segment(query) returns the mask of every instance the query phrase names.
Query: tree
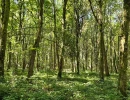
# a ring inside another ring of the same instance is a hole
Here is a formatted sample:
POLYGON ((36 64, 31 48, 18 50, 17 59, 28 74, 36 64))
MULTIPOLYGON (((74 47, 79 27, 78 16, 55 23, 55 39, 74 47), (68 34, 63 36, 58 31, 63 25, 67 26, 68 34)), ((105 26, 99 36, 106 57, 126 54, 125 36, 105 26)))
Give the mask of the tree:
POLYGON ((79 18, 80 20, 79 9, 79 4, 78 6, 79 0, 74 0, 74 5, 75 19, 75 25, 76 29, 75 27, 76 39, 76 54, 77 68, 77 74, 81 73, 80 72, 79 69, 80 69, 79 65, 80 67, 80 54, 79 43, 80 29, 80 25, 79 18))
POLYGON ((5 54, 6 46, 7 34, 7 30, 9 18, 10 8, 10 0, 3 0, 1 1, 2 7, 2 20, 0 24, 0 76, 4 77, 4 64, 5 54))
POLYGON ((97 16, 94 11, 91 0, 89 0, 90 6, 91 9, 94 17, 97 23, 99 28, 100 38, 100 62, 99 69, 100 73, 99 71, 100 79, 100 80, 104 80, 104 70, 105 68, 106 75, 109 76, 109 69, 108 71, 107 60, 106 62, 107 58, 105 57, 107 57, 105 49, 104 38, 104 30, 103 23, 104 25, 103 19, 104 15, 103 17, 103 0, 99 0, 98 3, 99 11, 99 15, 97 16))
POLYGON ((127 74, 128 58, 128 35, 129 31, 130 15, 130 1, 128 0, 124 0, 123 5, 123 22, 121 31, 120 42, 120 61, 119 76, 119 89, 121 93, 124 97, 127 97, 127 74))
POLYGON ((38 2, 39 6, 39 20, 38 21, 39 27, 37 35, 37 39, 36 37, 35 42, 31 51, 29 64, 28 77, 28 78, 32 76, 33 75, 34 61, 35 63, 36 50, 38 49, 41 38, 42 29, 43 25, 43 8, 44 0, 41 0, 38 2))
POLYGON ((67 1, 69 0, 64 0, 63 5, 63 16, 62 14, 63 20, 63 34, 62 38, 63 44, 61 52, 61 56, 60 61, 58 68, 59 69, 58 74, 58 78, 61 78, 62 77, 62 73, 64 62, 65 46, 64 43, 65 43, 65 39, 66 27, 66 9, 67 1))
POLYGON ((56 56, 57 58, 57 63, 59 67, 59 53, 58 50, 59 52, 58 45, 57 32, 57 23, 56 18, 57 20, 56 13, 56 4, 55 6, 56 1, 54 0, 53 1, 53 5, 54 13, 53 17, 54 23, 54 70, 56 67, 56 56))

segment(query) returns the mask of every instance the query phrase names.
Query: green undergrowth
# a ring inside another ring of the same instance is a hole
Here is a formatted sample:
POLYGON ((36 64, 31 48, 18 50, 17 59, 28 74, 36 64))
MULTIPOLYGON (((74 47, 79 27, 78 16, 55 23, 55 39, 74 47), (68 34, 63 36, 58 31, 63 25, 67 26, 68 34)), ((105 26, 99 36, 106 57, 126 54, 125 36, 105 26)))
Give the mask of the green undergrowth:
POLYGON ((33 76, 28 81, 25 75, 13 75, 8 73, 6 76, 4 81, 0 83, 0 100, 121 100, 120 97, 120 96, 117 91, 117 82, 118 76, 116 75, 111 75, 110 77, 106 77, 104 82, 100 81, 99 82, 98 74, 90 72, 82 73, 79 75, 78 75, 74 73, 63 73, 63 78, 61 79, 57 79, 57 74, 58 73, 49 71, 50 72, 41 72, 43 73, 38 72, 33 76))

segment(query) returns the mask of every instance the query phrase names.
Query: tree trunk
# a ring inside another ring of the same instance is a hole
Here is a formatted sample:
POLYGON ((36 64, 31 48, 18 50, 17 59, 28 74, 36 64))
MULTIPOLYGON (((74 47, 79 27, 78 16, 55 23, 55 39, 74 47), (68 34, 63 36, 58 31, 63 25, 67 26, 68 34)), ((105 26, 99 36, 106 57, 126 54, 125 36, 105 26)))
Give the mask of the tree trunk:
POLYGON ((80 30, 80 26, 79 17, 80 19, 79 14, 79 10, 76 6, 78 5, 79 0, 74 0, 74 12, 76 16, 75 17, 75 21, 76 31, 75 29, 76 33, 76 54, 77 68, 77 74, 80 74, 80 70, 79 72, 80 68, 80 54, 79 41, 80 30))
POLYGON ((114 53, 113 62, 113 66, 115 70, 115 73, 118 73, 118 70, 116 64, 116 52, 114 48, 114 53))
POLYGON ((24 0, 20 0, 18 1, 19 9, 19 41, 21 41, 22 30, 24 17, 23 9, 24 5, 24 0))
POLYGON ((57 1, 53 0, 53 5, 54 13, 53 17, 54 21, 54 69, 56 66, 56 57, 57 59, 57 65, 59 69, 59 48, 58 46, 59 42, 58 44, 57 32, 57 28, 56 23, 57 25, 56 18, 56 11, 55 2, 57 1))
POLYGON ((11 60, 12 56, 11 47, 11 42, 9 42, 8 45, 9 52, 9 56, 8 60, 9 60, 7 69, 8 71, 11 67, 11 60))
POLYGON ((128 59, 128 36, 129 28, 130 14, 130 1, 128 0, 124 0, 123 9, 124 9, 123 14, 124 12, 123 17, 123 25, 121 34, 120 43, 120 61, 119 76, 119 89, 121 93, 124 97, 127 97, 127 91, 126 93, 127 87, 127 73, 128 59))
MULTIPOLYGON (((49 58, 49 63, 50 69, 53 69, 53 63, 54 65, 53 61, 53 57, 54 59, 53 54, 53 43, 51 41, 50 45, 50 49, 49 58)), ((51 36, 50 39, 52 38, 51 36)))
POLYGON ((96 38, 95 42, 96 40, 95 47, 95 60, 96 72, 98 71, 98 59, 99 53, 99 49, 98 45, 99 45, 98 39, 98 35, 97 28, 95 29, 96 31, 96 38))
POLYGON ((99 7, 100 11, 98 12, 100 12, 99 17, 100 15, 100 18, 98 22, 99 22, 99 26, 100 38, 100 68, 99 66, 100 72, 100 80, 102 80, 103 82, 104 78, 104 68, 105 64, 104 60, 104 56, 106 56, 105 53, 104 49, 105 50, 104 42, 104 38, 103 25, 103 21, 102 23, 103 19, 102 16, 103 18, 102 14, 102 10, 103 2, 102 0, 99 0, 99 7))
MULTIPOLYGON (((89 69, 88 68, 88 45, 86 45, 85 56, 85 63, 86 61, 85 66, 85 70, 89 69)), ((87 43, 86 42, 86 44, 87 44, 87 43)))
POLYGON ((91 50, 91 73, 93 70, 93 50, 91 50))
POLYGON ((75 72, 74 60, 74 57, 72 57, 71 60, 72 68, 72 72, 75 72))
POLYGON ((104 50, 103 47, 104 49, 103 45, 104 47, 104 42, 102 28, 102 22, 100 25, 100 66, 99 64, 100 68, 99 66, 100 74, 100 79, 103 80, 104 80, 104 56, 103 58, 104 54, 104 50))
POLYGON ((63 51, 64 47, 62 47, 62 54, 60 60, 59 66, 58 69, 58 78, 62 78, 62 73, 64 62, 64 55, 63 57, 64 53, 64 49, 63 51))
POLYGON ((59 67, 58 66, 59 70, 58 73, 58 78, 61 78, 62 77, 62 73, 64 61, 65 46, 64 48, 65 39, 66 27, 66 9, 67 1, 69 0, 64 0, 63 11, 63 37, 62 38, 63 42, 63 46, 61 51, 61 55, 59 67))
POLYGON ((112 30, 111 28, 110 35, 110 62, 111 74, 113 72, 113 68, 112 57, 113 56, 112 53, 113 55, 112 50, 112 30))
POLYGON ((104 54, 105 66, 105 74, 106 76, 110 76, 109 71, 108 65, 107 62, 107 50, 105 51, 104 49, 105 55, 104 54))
POLYGON ((104 81, 104 68, 108 67, 106 61, 104 63, 104 59, 107 60, 106 57, 107 56, 105 52, 104 38, 104 34, 103 21, 103 13, 102 9, 103 5, 103 0, 99 0, 98 2, 99 6, 99 16, 98 18, 96 14, 95 16, 95 14, 92 4, 91 0, 89 0, 90 6, 91 9, 94 17, 99 27, 100 39, 100 59, 99 72, 100 80, 104 81))
POLYGON ((24 73, 24 71, 26 67, 26 51, 25 51, 27 48, 27 44, 25 43, 26 39, 25 35, 23 38, 22 48, 23 52, 23 60, 22 64, 23 62, 22 66, 23 66, 22 70, 24 73))
POLYGON ((1 1, 2 5, 2 23, 0 23, 0 76, 4 77, 4 65, 5 53, 6 47, 7 33, 8 22, 9 18, 10 8, 10 0, 3 0, 1 1))
POLYGON ((39 52, 37 52, 37 62, 36 67, 37 65, 37 71, 40 71, 40 59, 39 52))
POLYGON ((35 41, 35 42, 31 51, 31 53, 30 57, 31 55, 30 59, 28 73, 28 78, 29 78, 33 75, 34 61, 35 63, 36 50, 39 46, 39 43, 41 39, 41 35, 43 23, 43 8, 44 0, 40 0, 39 3, 40 7, 39 16, 39 22, 38 20, 39 24, 39 28, 36 40, 35 41))

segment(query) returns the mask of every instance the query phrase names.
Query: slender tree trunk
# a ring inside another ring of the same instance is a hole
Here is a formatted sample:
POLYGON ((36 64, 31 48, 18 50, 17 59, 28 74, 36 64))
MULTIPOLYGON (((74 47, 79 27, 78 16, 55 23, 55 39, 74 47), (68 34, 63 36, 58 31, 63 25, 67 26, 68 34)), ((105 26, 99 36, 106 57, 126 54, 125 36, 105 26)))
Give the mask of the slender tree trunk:
POLYGON ((91 73, 93 70, 93 50, 91 50, 91 73))
POLYGON ((41 39, 41 35, 43 24, 43 8, 44 0, 40 0, 39 3, 40 8, 39 15, 39 22, 38 20, 39 24, 39 28, 38 32, 37 37, 33 46, 33 49, 31 50, 31 54, 30 57, 31 55, 30 59, 29 64, 28 74, 28 78, 32 76, 33 75, 34 61, 35 63, 36 50, 39 46, 40 41, 41 39))
POLYGON ((94 51, 93 53, 94 49, 94 36, 92 32, 92 29, 91 32, 91 46, 92 44, 91 49, 91 73, 93 70, 93 55, 94 51))
MULTIPOLYGON (((95 60, 96 72, 98 71, 98 59, 99 53, 99 49, 98 44, 99 46, 98 37, 98 33, 96 30, 96 38, 95 51, 96 49, 95 54, 95 60)), ((95 29, 97 30, 97 28, 95 29)))
MULTIPOLYGON (((85 63, 84 58, 84 52, 82 50, 82 65, 84 73, 85 71, 85 66, 84 61, 85 63)), ((83 48, 85 48, 85 45, 83 43, 83 48)), ((84 43, 85 43, 85 42, 84 41, 84 43)))
POLYGON ((7 33, 8 22, 9 18, 10 8, 10 0, 3 0, 1 1, 2 7, 2 23, 0 23, 0 76, 4 77, 4 65, 5 53, 6 47, 7 33))
POLYGON ((57 33, 57 28, 56 23, 57 25, 56 20, 56 11, 55 2, 57 1, 53 0, 53 5, 54 13, 53 17, 54 21, 54 68, 56 68, 56 57, 57 59, 57 64, 59 69, 59 53, 58 40, 57 34, 56 31, 57 33))
MULTIPOLYGON (((22 57, 23 59, 22 60, 22 64, 23 68, 22 71, 24 72, 26 64, 25 51, 25 37, 26 39, 25 34, 25 29, 23 33, 23 31, 22 27, 23 28, 24 15, 25 17, 24 8, 24 0, 20 0, 18 1, 19 9, 19 33, 18 31, 19 35, 19 41, 21 41, 22 46, 22 50, 24 53, 22 57), (22 37, 23 34, 23 39, 22 37)), ((19 56, 18 54, 17 56, 19 56)))
POLYGON ((18 2, 19 8, 19 41, 21 41, 22 30, 24 17, 23 8, 24 0, 18 0, 19 4, 18 2), (22 15, 23 15, 23 16, 22 17, 22 15))
POLYGON ((79 72, 80 66, 80 57, 79 44, 79 37, 78 32, 76 32, 77 36, 76 34, 76 47, 77 53, 76 57, 77 65, 77 74, 80 74, 80 70, 79 72))
POLYGON ((23 61, 22 64, 23 62, 22 67, 23 67, 22 70, 24 72, 26 65, 26 54, 25 50, 27 49, 26 45, 27 45, 25 42, 26 38, 27 37, 23 36, 23 40, 22 43, 23 41, 22 45, 23 55, 22 59, 23 57, 23 61))
POLYGON ((114 53, 113 62, 113 66, 115 70, 115 73, 118 73, 118 70, 116 64, 116 52, 114 48, 114 53))
POLYGON ((128 0, 124 0, 123 9, 124 9, 123 14, 124 12, 123 19, 123 24, 121 36, 120 41, 120 61, 119 76, 119 89, 121 93, 124 97, 127 97, 127 90, 126 92, 127 88, 127 73, 128 59, 128 36, 130 19, 130 1, 128 0))
POLYGON ((95 16, 95 12, 94 12, 91 0, 89 0, 90 6, 91 9, 94 17, 99 27, 100 39, 100 62, 99 69, 100 73, 99 71, 100 80, 104 81, 104 67, 106 69, 105 72, 107 70, 109 73, 107 63, 106 64, 107 57, 106 59, 107 56, 105 51, 104 38, 104 34, 103 19, 103 13, 102 9, 103 5, 103 0, 99 0, 98 2, 99 6, 99 16, 98 18, 96 14, 95 16), (105 62, 104 60, 105 58, 105 62))
POLYGON ((100 68, 99 66, 100 72, 100 80, 104 80, 104 67, 105 65, 104 60, 104 56, 107 56, 103 54, 106 52, 104 50, 105 46, 104 45, 104 38, 103 25, 103 21, 102 23, 103 19, 102 16, 103 18, 102 14, 102 10, 103 2, 102 0, 99 0, 99 6, 100 12, 99 10, 100 14, 99 25, 100 39, 100 68))
POLYGON ((89 69, 88 68, 88 44, 85 42, 86 43, 85 48, 85 70, 89 69))
POLYGON ((118 48, 117 55, 118 53, 117 58, 117 65, 118 71, 120 67, 119 63, 120 65, 120 37, 118 33, 118 48))
MULTIPOLYGON (((53 54, 53 49, 52 51, 53 47, 53 43, 51 41, 50 45, 50 49, 49 58, 49 63, 50 69, 53 69, 53 63, 54 65, 53 61, 53 57, 54 59, 53 54)), ((50 39, 52 38, 51 36, 50 39)))
POLYGON ((72 57, 71 60, 72 68, 72 72, 75 72, 74 61, 74 57, 72 57))
POLYGON ((102 24, 100 24, 100 68, 99 66, 100 72, 100 79, 103 80, 104 80, 104 58, 103 60, 104 56, 103 58, 104 54, 104 48, 103 50, 104 46, 103 48, 104 44, 103 35, 102 28, 102 24))
POLYGON ((76 54, 77 68, 77 74, 80 74, 80 70, 79 72, 80 68, 80 53, 79 42, 80 28, 79 15, 79 8, 78 10, 77 6, 79 2, 79 0, 74 0, 74 12, 76 16, 75 17, 75 21, 76 31, 75 29, 76 33, 76 54))
POLYGON ((58 78, 62 78, 62 73, 64 62, 64 55, 63 57, 64 51, 64 47, 62 47, 62 54, 60 60, 58 73, 58 78))
POLYGON ((40 71, 40 56, 38 51, 37 53, 37 62, 36 67, 37 65, 37 71, 40 71))
POLYGON ((8 57, 9 60, 7 69, 8 71, 11 67, 11 60, 12 56, 11 47, 11 42, 8 43, 9 55, 9 59, 8 57))
POLYGON ((53 60, 54 58, 53 63, 53 69, 56 69, 56 42, 55 44, 56 40, 55 42, 55 37, 54 37, 53 50, 54 53, 53 60))
POLYGON ((59 67, 58 66, 59 69, 58 74, 58 78, 61 78, 62 77, 62 73, 64 61, 65 45, 64 47, 64 44, 65 40, 66 26, 66 9, 67 1, 69 0, 64 0, 63 9, 63 37, 62 38, 63 42, 63 46, 61 51, 61 55, 59 67))
POLYGON ((105 54, 104 58, 105 62, 105 74, 106 76, 110 76, 109 71, 108 65, 107 62, 107 50, 105 51, 104 49, 105 54))

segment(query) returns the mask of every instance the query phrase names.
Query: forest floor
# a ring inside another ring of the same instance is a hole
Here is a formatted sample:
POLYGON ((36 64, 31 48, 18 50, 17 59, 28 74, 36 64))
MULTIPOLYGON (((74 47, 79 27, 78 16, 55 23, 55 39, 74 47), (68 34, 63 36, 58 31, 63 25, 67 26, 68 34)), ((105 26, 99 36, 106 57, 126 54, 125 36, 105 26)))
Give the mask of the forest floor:
MULTIPOLYGON (((74 73, 70 73, 64 72, 63 74, 63 78, 61 79, 57 79, 57 73, 55 72, 48 71, 40 73, 38 71, 30 80, 30 82, 27 81, 25 74, 23 76, 22 74, 18 75, 12 75, 11 72, 5 73, 7 74, 4 81, 0 83, 0 100, 122 100, 117 90, 117 86, 118 82, 117 83, 118 77, 118 75, 116 74, 111 75, 110 77, 106 77, 104 82, 99 81, 99 79, 98 74, 90 72, 80 73, 82 74, 78 75, 74 73)), ((128 90, 129 94, 130 94, 130 93, 128 90)), ((130 98, 127 99, 130 100, 130 98)))

